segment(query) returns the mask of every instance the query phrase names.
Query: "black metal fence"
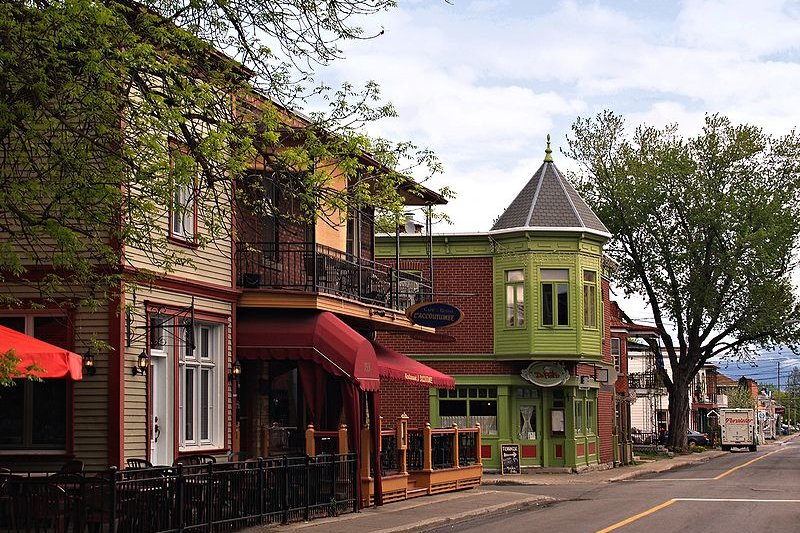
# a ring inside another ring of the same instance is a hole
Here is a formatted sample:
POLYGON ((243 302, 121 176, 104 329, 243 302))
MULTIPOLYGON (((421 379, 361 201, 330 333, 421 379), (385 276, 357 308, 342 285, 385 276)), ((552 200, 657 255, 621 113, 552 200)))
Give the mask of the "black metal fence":
POLYGON ((432 468, 435 469, 453 468, 453 451, 452 446, 453 438, 453 433, 446 430, 448 432, 436 433, 440 430, 433 430, 431 437, 432 468))
POLYGON ((423 470, 424 466, 424 436, 421 430, 415 430, 409 429, 408 434, 407 461, 407 471, 414 471, 423 470))
POLYGON ((288 457, 216 464, 152 468, 137 470, 115 470, 89 475, 20 476, 11 474, 0 477, 0 531, 12 533, 33 532, 146 533, 195 531, 202 532, 231 531, 245 527, 268 523, 289 522, 336 515, 357 510, 356 485, 357 480, 356 457, 352 454, 320 455, 313 457, 288 457))
POLYGON ((459 430, 458 437, 459 442, 458 451, 458 456, 459 466, 469 466, 477 463, 478 452, 477 447, 477 430, 459 430))
POLYGON ((303 242, 287 243, 265 242, 241 242, 237 244, 236 261, 238 276, 238 285, 244 288, 265 288, 327 293, 387 308, 405 309, 417 303, 431 300, 432 288, 430 283, 417 274, 409 272, 397 272, 389 266, 326 246, 303 242))
POLYGON ((380 459, 382 476, 390 475, 398 472, 400 467, 399 460, 399 451, 397 448, 397 442, 396 435, 393 430, 391 433, 387 432, 384 432, 381 437, 381 446, 380 459))

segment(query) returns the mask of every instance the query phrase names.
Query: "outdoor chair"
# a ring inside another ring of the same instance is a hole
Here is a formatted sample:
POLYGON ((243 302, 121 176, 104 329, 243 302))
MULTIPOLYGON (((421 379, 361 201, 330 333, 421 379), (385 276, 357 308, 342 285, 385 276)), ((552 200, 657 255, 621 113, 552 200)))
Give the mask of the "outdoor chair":
POLYGON ((128 469, 137 469, 152 468, 152 464, 148 460, 140 458, 130 458, 126 460, 126 464, 128 469))
POLYGON ((61 473, 82 473, 84 469, 84 463, 80 460, 74 459, 69 461, 68 461, 63 465, 59 471, 61 473))

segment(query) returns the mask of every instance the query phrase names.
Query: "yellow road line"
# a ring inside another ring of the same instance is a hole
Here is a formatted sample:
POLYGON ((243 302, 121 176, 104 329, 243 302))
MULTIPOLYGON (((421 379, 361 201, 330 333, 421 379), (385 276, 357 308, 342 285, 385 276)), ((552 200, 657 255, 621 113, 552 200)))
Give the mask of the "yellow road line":
POLYGON ((608 533, 633 522, 641 518, 656 512, 676 502, 674 498, 636 515, 630 517, 626 519, 601 530, 597 531, 597 533, 608 533))
POLYGON ((751 460, 747 462, 732 468, 720 474, 712 479, 716 480, 720 479, 732 473, 737 470, 745 467, 752 464, 773 454, 782 451, 782 449, 778 449, 751 460))

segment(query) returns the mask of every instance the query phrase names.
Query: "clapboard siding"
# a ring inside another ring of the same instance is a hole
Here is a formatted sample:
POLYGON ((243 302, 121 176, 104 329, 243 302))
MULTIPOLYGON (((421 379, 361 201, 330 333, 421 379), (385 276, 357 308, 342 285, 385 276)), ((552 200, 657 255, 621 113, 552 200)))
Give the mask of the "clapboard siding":
MULTIPOLYGON (((190 306, 192 302, 192 295, 165 289, 136 287, 135 292, 136 304, 131 315, 134 341, 125 350, 124 374, 125 386, 124 409, 124 458, 139 457, 146 457, 148 452, 146 378, 140 375, 134 376, 131 371, 139 354, 145 347, 145 339, 143 334, 145 322, 144 307, 146 301, 153 305, 161 304, 181 308, 190 306)), ((234 306, 229 302, 203 297, 194 297, 195 314, 212 313, 216 316, 228 317, 222 321, 227 325, 227 337, 225 341, 224 367, 219 371, 226 375, 232 361, 232 341, 233 331, 231 318, 234 306)), ((232 397, 229 390, 226 402, 227 410, 224 416, 225 421, 226 443, 231 443, 232 397)), ((128 287, 125 301, 130 304, 134 301, 133 288, 128 287)), ((169 362, 175 361, 170 357, 169 362)))

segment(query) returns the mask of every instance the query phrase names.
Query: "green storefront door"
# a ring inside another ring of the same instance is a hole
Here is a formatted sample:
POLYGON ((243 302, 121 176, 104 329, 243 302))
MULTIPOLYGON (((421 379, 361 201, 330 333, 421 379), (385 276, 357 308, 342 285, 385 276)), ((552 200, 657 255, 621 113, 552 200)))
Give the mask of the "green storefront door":
POLYGON ((515 421, 513 428, 514 438, 520 445, 521 466, 540 466, 542 455, 541 440, 542 426, 541 415, 542 411, 540 396, 537 389, 529 388, 518 388, 513 409, 515 421))

